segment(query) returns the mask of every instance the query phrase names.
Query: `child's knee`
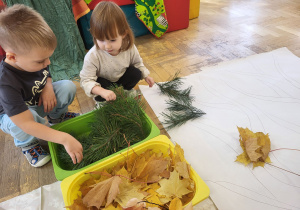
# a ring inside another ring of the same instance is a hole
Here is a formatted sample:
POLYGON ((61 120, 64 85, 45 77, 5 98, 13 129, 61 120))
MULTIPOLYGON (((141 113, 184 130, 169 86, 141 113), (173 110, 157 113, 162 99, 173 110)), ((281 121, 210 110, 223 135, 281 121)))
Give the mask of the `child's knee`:
POLYGON ((63 83, 63 89, 69 92, 70 92, 70 93, 75 95, 76 93, 76 86, 72 81, 68 80, 64 80, 63 83))

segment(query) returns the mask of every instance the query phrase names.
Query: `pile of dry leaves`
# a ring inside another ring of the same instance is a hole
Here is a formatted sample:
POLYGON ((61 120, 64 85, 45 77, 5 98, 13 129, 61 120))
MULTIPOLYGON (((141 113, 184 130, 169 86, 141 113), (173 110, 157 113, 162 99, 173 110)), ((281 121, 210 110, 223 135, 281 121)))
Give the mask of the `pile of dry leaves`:
POLYGON ((250 130, 247 128, 243 129, 245 128, 238 127, 238 129, 240 136, 240 145, 242 148, 244 152, 238 156, 237 157, 236 161, 240 162, 246 165, 247 165, 252 162, 253 164, 253 168, 257 167, 258 166, 264 166, 265 162, 270 163, 270 159, 268 155, 270 151, 271 144, 270 139, 268 135, 261 132, 258 132, 254 133, 250 130))
POLYGON ((194 196, 195 190, 195 184, 190 173, 190 165, 185 162, 184 155, 184 151, 177 143, 173 152, 169 148, 169 153, 167 157, 162 153, 156 153, 151 150, 148 150, 139 155, 134 152, 130 156, 125 157, 125 161, 120 163, 108 170, 89 172, 90 178, 80 186, 81 196, 75 200, 71 206, 67 206, 72 210, 97 209, 109 210, 116 209, 133 210, 144 209, 146 208, 150 210, 163 209, 177 210, 186 209, 184 210, 192 209, 191 201, 194 196), (187 207, 183 208, 184 204, 187 207))

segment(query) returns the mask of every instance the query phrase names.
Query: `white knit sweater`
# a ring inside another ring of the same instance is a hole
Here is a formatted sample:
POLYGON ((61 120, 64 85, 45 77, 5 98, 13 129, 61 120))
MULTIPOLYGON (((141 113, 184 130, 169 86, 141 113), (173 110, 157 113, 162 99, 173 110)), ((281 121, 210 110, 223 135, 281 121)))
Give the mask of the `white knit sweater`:
POLYGON ((86 55, 84 59, 83 67, 80 73, 80 85, 84 90, 87 96, 91 97, 95 96, 91 92, 92 88, 96 86, 96 85, 100 86, 100 84, 96 82, 97 78, 100 77, 104 78, 112 82, 117 82, 131 64, 132 65, 141 70, 142 74, 142 80, 150 74, 149 70, 145 67, 137 49, 135 45, 126 51, 121 51, 118 55, 114 56, 111 55, 105 51, 96 49, 96 46, 93 46, 86 55))

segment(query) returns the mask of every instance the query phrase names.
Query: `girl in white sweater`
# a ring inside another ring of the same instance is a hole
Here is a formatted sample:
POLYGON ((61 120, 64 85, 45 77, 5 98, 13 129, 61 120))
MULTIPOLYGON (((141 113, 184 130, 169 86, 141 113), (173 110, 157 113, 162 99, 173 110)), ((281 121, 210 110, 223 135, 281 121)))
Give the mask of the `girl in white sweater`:
POLYGON ((115 3, 107 1, 102 1, 97 5, 93 11, 90 22, 90 31, 94 41, 94 45, 85 56, 83 67, 80 73, 80 83, 86 94, 91 97, 95 97, 95 101, 109 101, 117 99, 115 93, 108 88, 114 84, 123 86, 125 90, 131 90, 142 78, 152 87, 155 81, 149 76, 150 72, 144 65, 137 49, 134 43, 134 38, 132 30, 130 28, 125 15, 121 8, 115 3))

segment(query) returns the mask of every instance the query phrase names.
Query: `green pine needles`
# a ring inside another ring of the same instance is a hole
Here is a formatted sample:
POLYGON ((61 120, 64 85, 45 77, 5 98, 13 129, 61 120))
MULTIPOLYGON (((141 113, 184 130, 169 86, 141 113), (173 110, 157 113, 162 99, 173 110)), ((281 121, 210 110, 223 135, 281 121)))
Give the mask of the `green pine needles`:
POLYGON ((81 168, 106 157, 146 138, 149 134, 151 130, 148 119, 142 109, 145 107, 144 103, 139 99, 133 98, 126 93, 122 87, 112 88, 112 89, 116 94, 118 98, 114 101, 104 103, 95 111, 94 120, 90 125, 91 131, 88 135, 86 135, 75 137, 83 144, 83 160, 78 164, 74 165, 63 147, 62 147, 64 151, 58 152, 60 160, 62 160, 67 168, 73 170, 81 168))
POLYGON ((167 109, 169 113, 164 112, 160 114, 164 117, 164 125, 165 123, 167 131, 175 127, 180 126, 187 122, 187 121, 195 119, 200 117, 206 113, 196 107, 192 106, 192 102, 194 99, 194 97, 190 95, 192 86, 182 90, 179 87, 183 84, 182 79, 178 77, 179 73, 178 71, 171 80, 167 82, 159 84, 160 83, 156 83, 158 86, 162 94, 166 95, 171 98, 167 102, 168 106, 167 109))

